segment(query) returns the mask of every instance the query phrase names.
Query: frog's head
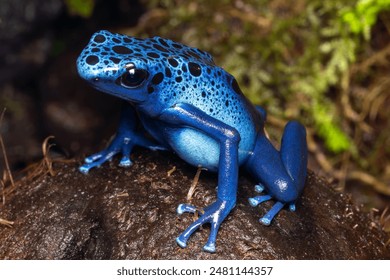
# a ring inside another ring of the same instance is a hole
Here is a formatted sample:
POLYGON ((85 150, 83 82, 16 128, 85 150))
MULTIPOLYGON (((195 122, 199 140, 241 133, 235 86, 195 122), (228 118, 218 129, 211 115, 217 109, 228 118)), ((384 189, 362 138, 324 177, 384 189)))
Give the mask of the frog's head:
POLYGON ((140 55, 134 49, 139 50, 140 39, 133 38, 123 35, 111 33, 103 30, 95 33, 88 44, 80 55, 77 61, 77 67, 79 75, 93 86, 99 90, 132 102, 141 102, 146 100, 148 96, 148 84, 151 79, 148 67, 147 60, 140 55))

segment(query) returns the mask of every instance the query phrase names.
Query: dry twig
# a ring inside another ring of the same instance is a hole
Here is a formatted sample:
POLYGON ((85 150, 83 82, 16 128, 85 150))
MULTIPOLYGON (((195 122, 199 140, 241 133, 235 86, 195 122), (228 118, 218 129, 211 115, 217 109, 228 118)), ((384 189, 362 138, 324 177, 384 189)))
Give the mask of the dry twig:
POLYGON ((365 172, 359 171, 350 171, 347 175, 347 179, 352 180, 357 180, 362 182, 370 186, 374 189, 379 193, 390 196, 390 186, 387 185, 377 179, 373 176, 365 172))
POLYGON ((167 176, 170 177, 173 173, 174 172, 176 171, 176 166, 172 166, 174 167, 167 172, 167 176))
POLYGON ((199 180, 200 174, 202 170, 202 167, 200 166, 199 165, 197 171, 190 188, 187 195, 187 201, 191 201, 192 197, 195 192, 196 187, 199 180))
POLYGON ((371 56, 362 62, 352 67, 352 73, 355 74, 359 72, 363 72, 364 73, 368 71, 373 65, 385 65, 389 62, 387 58, 390 56, 390 44, 387 45, 387 46, 379 51, 377 51, 371 56))
MULTIPOLYGON (((2 135, 0 134, 0 147, 2 151, 4 160, 5 168, 5 176, 4 180, 9 179, 11 183, 11 186, 14 187, 15 185, 14 181, 10 168, 6 151, 2 135)), ((0 129, 2 124, 6 109, 4 108, 2 113, 0 117, 0 129)), ((3 183, 5 186, 5 181, 3 183)))
POLYGON ((9 227, 13 227, 11 226, 15 223, 11 221, 10 221, 0 218, 0 225, 4 225, 9 227))

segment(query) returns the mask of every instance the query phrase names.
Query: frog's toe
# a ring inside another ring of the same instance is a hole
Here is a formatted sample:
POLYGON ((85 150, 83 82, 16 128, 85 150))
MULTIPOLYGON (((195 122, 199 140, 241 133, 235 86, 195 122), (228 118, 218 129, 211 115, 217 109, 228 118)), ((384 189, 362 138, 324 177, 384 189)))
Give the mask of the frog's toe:
POLYGON ((207 242, 205 246, 204 245, 203 250, 210 253, 214 253, 216 252, 216 248, 215 241, 214 242, 210 241, 208 242, 207 242))
POLYGON ((215 253, 216 249, 216 240, 219 227, 221 223, 211 223, 211 229, 209 237, 207 242, 203 248, 204 251, 211 253, 215 253))
POLYGON ((262 196, 258 196, 251 198, 248 199, 249 203, 252 207, 255 207, 263 202, 270 200, 272 197, 269 195, 264 195, 262 196))
POLYGON ((101 166, 99 165, 101 164, 96 164, 96 162, 90 162, 92 163, 88 163, 84 164, 77 169, 81 172, 81 173, 86 174, 90 171, 89 170, 95 167, 101 166))
POLYGON ((89 156, 84 159, 84 162, 87 163, 92 163, 98 160, 102 157, 103 157, 104 153, 102 152, 100 152, 89 156))
POLYGON ((128 167, 132 165, 133 164, 128 155, 124 155, 121 159, 119 165, 119 166, 124 167, 128 167))
POLYGON ((195 213, 197 211, 197 207, 194 206, 189 204, 179 204, 176 210, 177 214, 181 215, 182 214, 187 212, 188 213, 195 213))
MULTIPOLYGON (((285 203, 277 201, 269 211, 259 220, 262 224, 267 226, 270 225, 275 216, 280 212, 283 207, 284 207, 285 203)), ((248 199, 249 203, 252 207, 255 207, 264 202, 272 199, 272 195, 261 195, 263 196, 258 196, 251 198, 248 199)), ((289 206, 290 211, 295 211, 295 203, 290 203, 289 206)))
POLYGON ((276 214, 280 212, 280 210, 284 207, 284 203, 277 201, 273 206, 259 221, 264 225, 269 226, 276 214))
POLYGON ((182 248, 186 248, 187 245, 186 242, 188 240, 184 239, 184 237, 180 236, 176 238, 176 243, 182 248))
POLYGON ((91 168, 91 167, 88 166, 88 164, 85 164, 81 166, 77 169, 81 172, 81 173, 86 174, 88 173, 91 168))
POLYGON ((264 191, 265 187, 261 184, 257 184, 256 186, 255 184, 255 191, 258 193, 262 193, 264 191))
POLYGON ((84 164, 78 168, 81 173, 86 174, 88 173, 90 169, 97 167, 99 167, 104 161, 97 161, 93 162, 84 164))

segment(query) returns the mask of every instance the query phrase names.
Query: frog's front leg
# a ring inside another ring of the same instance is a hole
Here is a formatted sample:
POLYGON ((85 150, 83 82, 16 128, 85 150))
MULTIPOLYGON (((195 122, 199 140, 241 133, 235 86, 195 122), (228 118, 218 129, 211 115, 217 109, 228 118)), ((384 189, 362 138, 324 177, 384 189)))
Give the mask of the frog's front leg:
MULTIPOLYGON (((160 117, 160 119, 174 125, 194 128, 207 135, 217 140, 220 144, 220 150, 218 170, 218 183, 217 200, 209 206, 205 208, 198 220, 191 224, 176 240, 179 246, 184 248, 190 236, 202 225, 206 223, 211 223, 211 231, 207 242, 203 249, 209 252, 215 252, 215 246, 216 238, 220 225, 226 217, 235 206, 238 180, 238 145, 240 140, 240 136, 237 130, 222 122, 210 116, 193 106, 188 104, 178 104, 170 108, 166 109, 160 117)), ((194 212, 196 208, 192 205, 182 204, 177 208, 178 215, 187 212, 194 212)))
POLYGON ((250 198, 249 201, 252 206, 256 206, 261 203, 273 199, 277 201, 274 205, 259 221, 268 226, 277 213, 287 204, 292 212, 295 210, 295 203, 302 191, 305 183, 307 168, 307 148, 305 128, 299 122, 291 121, 286 125, 283 136, 280 151, 277 151, 266 137, 263 132, 259 132, 253 152, 246 164, 246 167, 260 183, 255 188, 257 192, 261 192, 265 191, 267 194, 250 198))
POLYGON ((85 164, 84 164, 78 168, 81 172, 86 174, 91 168, 100 166, 105 162, 112 159, 117 154, 121 153, 122 155, 119 165, 127 167, 131 165, 130 154, 135 145, 142 146, 153 150, 162 149, 163 148, 154 143, 143 135, 135 131, 137 120, 136 114, 134 108, 128 104, 124 104, 121 114, 118 130, 115 136, 108 146, 108 147, 101 151, 85 158, 85 164))

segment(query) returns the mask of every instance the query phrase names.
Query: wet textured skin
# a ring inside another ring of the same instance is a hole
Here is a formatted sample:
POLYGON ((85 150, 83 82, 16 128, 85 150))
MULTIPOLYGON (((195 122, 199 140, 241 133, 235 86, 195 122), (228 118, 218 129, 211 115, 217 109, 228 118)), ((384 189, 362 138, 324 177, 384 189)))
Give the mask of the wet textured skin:
MULTIPOLYGON (((241 165, 250 172, 258 183, 254 191, 266 193, 249 199, 249 203, 254 206, 271 199, 276 203, 259 222, 269 225, 276 214, 286 205, 292 212, 305 184, 307 164, 307 154, 306 133, 304 127, 296 121, 290 121, 285 127, 280 150, 276 150, 264 135, 265 110, 260 107, 254 107, 243 95, 234 77, 214 64, 211 54, 169 40, 157 37, 146 39, 140 39, 103 31, 95 33, 77 60, 77 64, 79 75, 97 89, 125 100, 117 134, 108 147, 102 151, 88 157, 80 168, 81 172, 88 173, 91 168, 99 166, 117 154, 121 154, 120 166, 131 166, 130 154, 135 144, 154 150, 160 149, 173 151, 190 164, 218 172, 217 200, 202 210, 199 219, 189 226, 176 240, 179 246, 186 247, 187 240, 202 224, 209 223, 212 227, 204 251, 215 252, 216 237, 221 223, 235 206, 237 193, 238 172, 241 165), (135 129, 138 122, 142 124, 143 130, 135 129)), ((194 205, 180 204, 177 209, 178 214, 198 211, 194 205)))

